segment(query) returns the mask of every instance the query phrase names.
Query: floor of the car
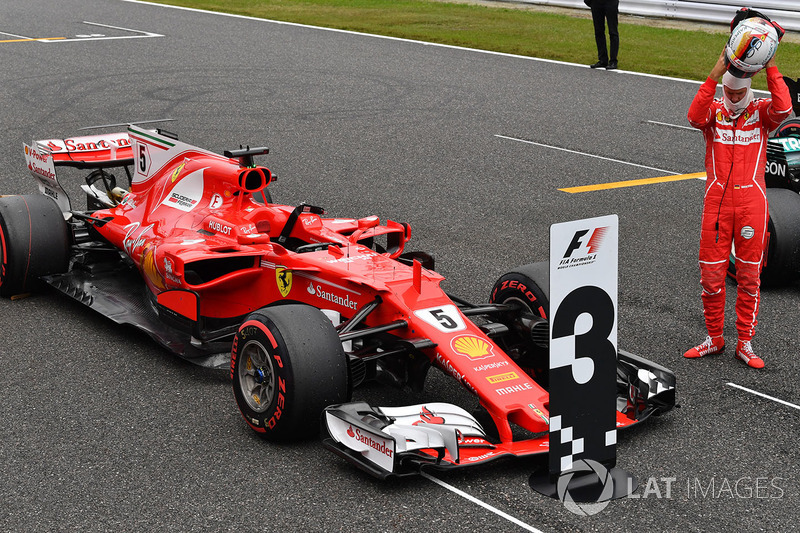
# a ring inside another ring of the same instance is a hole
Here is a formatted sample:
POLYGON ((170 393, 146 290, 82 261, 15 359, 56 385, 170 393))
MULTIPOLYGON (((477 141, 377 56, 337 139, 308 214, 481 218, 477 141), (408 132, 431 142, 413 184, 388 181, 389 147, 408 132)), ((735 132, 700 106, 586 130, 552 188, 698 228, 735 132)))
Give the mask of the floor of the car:
POLYGON ((230 368, 230 342, 213 342, 205 343, 193 342, 191 335, 176 329, 163 322, 147 298, 147 290, 139 275, 123 267, 99 272, 89 272, 79 269, 74 269, 67 273, 48 276, 43 278, 49 285, 80 302, 120 325, 131 325, 143 331, 171 352, 198 365, 213 368, 230 368))

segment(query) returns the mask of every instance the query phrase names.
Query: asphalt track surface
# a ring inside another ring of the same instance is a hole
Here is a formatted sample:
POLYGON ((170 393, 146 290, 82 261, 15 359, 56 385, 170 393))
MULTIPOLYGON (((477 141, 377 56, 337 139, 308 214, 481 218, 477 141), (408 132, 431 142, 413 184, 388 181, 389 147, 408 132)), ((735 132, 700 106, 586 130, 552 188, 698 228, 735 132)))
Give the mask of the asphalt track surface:
MULTIPOLYGON (((278 446, 258 439, 240 419, 226 375, 183 363, 134 330, 121 329, 69 299, 48 293, 0 304, 0 531, 480 531, 790 531, 798 524, 799 347, 796 325, 798 285, 765 291, 755 347, 767 362, 764 371, 750 370, 729 355, 686 361, 679 354, 704 337, 696 262, 703 181, 696 179, 572 194, 562 188, 703 171, 700 134, 685 128, 685 111, 698 86, 693 83, 514 57, 119 1, 67 0, 56 2, 6 0, 0 25, 0 109, 0 193, 35 193, 24 164, 22 143, 36 139, 74 136, 82 126, 171 117, 166 127, 188 142, 217 151, 249 144, 271 146, 265 162, 279 177, 272 194, 283 203, 318 203, 335 216, 379 216, 412 224, 412 248, 433 251, 449 292, 480 303, 497 277, 514 266, 547 258, 549 224, 616 212, 620 226, 619 346, 672 368, 677 373, 680 408, 620 437, 617 463, 643 483, 631 498, 614 501, 596 515, 580 516, 529 489, 528 477, 541 463, 537 459, 509 461, 434 476, 381 483, 355 470, 314 442, 278 446), (62 38, 63 42, 28 41, 24 38, 62 38)), ((368 387, 355 395, 376 405, 399 405, 438 400, 469 405, 470 397, 441 373, 432 371, 424 394, 368 387)), ((727 338, 735 341, 730 300, 727 338)))

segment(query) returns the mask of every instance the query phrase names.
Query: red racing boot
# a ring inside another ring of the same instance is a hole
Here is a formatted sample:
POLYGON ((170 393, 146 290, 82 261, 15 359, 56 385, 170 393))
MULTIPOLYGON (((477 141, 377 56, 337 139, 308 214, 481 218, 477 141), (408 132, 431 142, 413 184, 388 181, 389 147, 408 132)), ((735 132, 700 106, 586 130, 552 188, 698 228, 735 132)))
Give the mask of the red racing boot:
POLYGON ((717 354, 723 352, 725 348, 724 340, 722 336, 710 337, 712 336, 707 336, 705 341, 699 345, 690 349, 684 353, 684 357, 689 358, 699 358, 708 355, 717 354))
POLYGON ((765 364, 763 360, 754 353, 751 346, 750 341, 738 341, 736 353, 735 357, 740 360, 746 363, 749 367, 759 369, 764 368, 765 364))

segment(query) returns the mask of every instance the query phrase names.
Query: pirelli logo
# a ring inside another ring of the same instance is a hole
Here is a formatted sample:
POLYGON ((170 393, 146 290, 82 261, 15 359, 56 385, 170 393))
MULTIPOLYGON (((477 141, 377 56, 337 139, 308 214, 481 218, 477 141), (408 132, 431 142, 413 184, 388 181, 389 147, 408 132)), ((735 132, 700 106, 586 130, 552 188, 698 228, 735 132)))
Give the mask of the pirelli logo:
POLYGON ((507 381, 513 380, 519 377, 515 372, 509 372, 507 373, 490 376, 486 378, 490 383, 494 384, 507 381))

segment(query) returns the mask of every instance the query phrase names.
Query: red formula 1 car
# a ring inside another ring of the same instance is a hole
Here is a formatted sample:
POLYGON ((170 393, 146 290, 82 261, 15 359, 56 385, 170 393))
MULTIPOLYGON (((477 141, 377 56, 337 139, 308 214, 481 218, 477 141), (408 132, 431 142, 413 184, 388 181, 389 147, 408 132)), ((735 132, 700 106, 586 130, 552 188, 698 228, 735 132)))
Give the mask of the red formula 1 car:
MULTIPOLYGON (((0 197, 0 295, 27 293, 43 281, 121 324, 135 325, 176 354, 202 365, 230 368, 236 402, 250 427, 270 439, 290 439, 315 434, 322 419, 329 436, 325 446, 378 477, 415 473, 423 468, 448 468, 481 463, 502 457, 548 452, 548 287, 546 263, 518 267, 497 280, 487 304, 475 305, 445 294, 429 254, 403 251, 410 236, 409 225, 376 218, 325 218, 323 209, 309 205, 289 206, 273 204, 267 188, 274 179, 268 168, 254 164, 254 157, 268 152, 263 148, 233 150, 220 155, 180 142, 172 134, 131 126, 126 133, 37 142, 25 147, 28 165, 43 195, 0 197), (353 388, 368 380, 421 390, 430 367, 438 368, 475 394, 480 407, 473 413, 445 402, 387 409, 349 402, 353 388), (87 210, 74 210, 56 176, 61 165, 86 169, 87 210), (128 184, 120 184, 110 170, 125 168, 128 184)), ((622 350, 618 357, 617 428, 626 428, 650 416, 670 410, 675 404, 675 377, 671 371, 622 350)))

